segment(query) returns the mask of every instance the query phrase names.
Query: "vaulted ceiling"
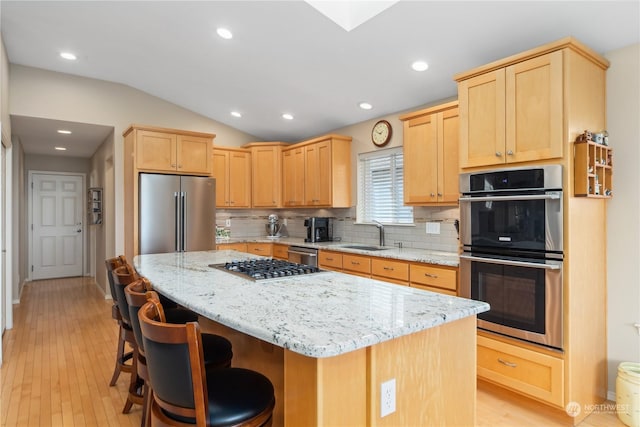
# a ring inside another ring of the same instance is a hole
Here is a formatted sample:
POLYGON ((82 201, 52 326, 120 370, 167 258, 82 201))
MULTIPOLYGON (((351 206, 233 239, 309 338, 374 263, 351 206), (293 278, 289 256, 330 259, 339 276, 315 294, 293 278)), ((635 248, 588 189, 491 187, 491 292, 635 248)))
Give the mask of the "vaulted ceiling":
MULTIPOLYGON (((640 42, 639 1, 399 1, 348 32, 304 1, 111 1, 1 1, 0 6, 2 34, 10 62, 23 65, 126 84, 265 140, 297 141, 355 123, 457 95, 453 74, 571 35, 601 53, 640 42), (420 73, 409 67, 414 60, 427 61, 429 69, 420 73), (232 39, 223 39, 215 33, 221 26, 233 32, 232 39), (66 61, 58 56, 64 50, 78 55, 76 61, 66 61), (366 101, 374 107, 366 111, 358 105, 366 101), (292 114, 293 120, 283 119, 282 113, 292 114), (240 113, 242 117, 231 116, 232 111, 240 113)), ((13 133, 24 130, 18 126, 13 133)))

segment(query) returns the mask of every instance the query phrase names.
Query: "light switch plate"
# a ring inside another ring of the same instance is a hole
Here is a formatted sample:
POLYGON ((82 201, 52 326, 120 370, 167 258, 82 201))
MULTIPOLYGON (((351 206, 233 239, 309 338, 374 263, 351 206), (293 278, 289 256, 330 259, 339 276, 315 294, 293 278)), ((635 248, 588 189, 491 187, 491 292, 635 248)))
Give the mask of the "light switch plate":
POLYGON ((427 222, 426 225, 426 233, 429 234, 440 234, 440 223, 438 222, 427 222))
POLYGON ((225 225, 226 227, 230 227, 231 225, 231 221, 230 219, 226 219, 225 221, 225 225))

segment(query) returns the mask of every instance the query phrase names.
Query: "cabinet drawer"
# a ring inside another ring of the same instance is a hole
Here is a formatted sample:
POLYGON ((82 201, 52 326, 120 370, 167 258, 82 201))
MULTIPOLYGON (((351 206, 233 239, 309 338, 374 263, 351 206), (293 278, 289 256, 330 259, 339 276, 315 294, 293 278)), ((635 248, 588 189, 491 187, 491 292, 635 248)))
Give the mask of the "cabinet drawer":
POLYGON ((389 278, 401 281, 408 281, 409 277, 409 266, 407 262, 392 260, 381 258, 371 258, 371 274, 376 276, 389 278))
POLYGON ((367 275, 371 274, 371 259, 366 256, 362 256, 347 254, 343 254, 343 269, 349 271, 361 273, 367 275))
POLYGON ((271 256, 272 252, 272 243, 247 243, 247 252, 258 255, 265 256, 271 256))
POLYGON ((343 266, 343 255, 339 253, 327 251, 323 251, 319 251, 318 260, 320 268, 326 268, 332 270, 341 270, 343 266))
POLYGON ((478 376, 555 405, 561 407, 563 406, 563 391, 564 363, 562 359, 503 342, 479 335, 477 340, 478 348, 478 376))
POLYGON ((457 296, 457 292, 452 290, 439 288, 430 286, 413 283, 411 283, 410 286, 419 289, 435 292, 453 296, 457 296))
POLYGON ((222 244, 217 244, 216 247, 217 250, 236 250, 242 252, 247 252, 247 244, 245 243, 224 243, 222 244))
POLYGON ((275 258, 286 260, 288 259, 288 250, 289 246, 288 245, 278 244, 273 244, 272 255, 275 258))
POLYGON ((411 284, 425 285, 450 290, 456 293, 457 289, 457 269, 453 268, 449 269, 426 264, 412 264, 410 267, 410 278, 411 284))

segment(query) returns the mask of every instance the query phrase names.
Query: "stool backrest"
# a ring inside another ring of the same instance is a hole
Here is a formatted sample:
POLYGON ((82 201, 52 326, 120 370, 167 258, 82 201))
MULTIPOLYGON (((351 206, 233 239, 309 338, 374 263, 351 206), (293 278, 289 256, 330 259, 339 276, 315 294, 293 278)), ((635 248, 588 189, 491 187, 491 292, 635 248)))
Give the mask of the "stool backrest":
POLYGON ((115 269, 122 266, 127 264, 126 258, 123 255, 105 260, 105 263, 110 290, 111 295, 114 301, 114 304, 117 304, 116 299, 115 292, 113 275, 112 274, 115 269))
POLYGON ((130 314, 124 291, 125 287, 134 281, 138 279, 138 277, 133 268, 126 264, 115 269, 112 273, 115 297, 123 320, 127 325, 130 325, 130 314))
POLYGON ((165 411, 179 417, 195 419, 197 425, 204 426, 208 417, 207 394, 201 333, 197 322, 191 322, 184 324, 169 324, 161 321, 163 314, 162 307, 158 301, 150 300, 141 307, 138 313, 145 351, 150 381, 153 386, 154 393, 153 397, 156 404, 165 411))
POLYGON ((129 310, 130 318, 130 324, 133 330, 136 342, 137 342, 139 352, 144 356, 144 347, 138 314, 139 309, 146 303, 151 294, 146 292, 150 289, 150 284, 147 278, 139 278, 125 287, 124 291, 129 310))

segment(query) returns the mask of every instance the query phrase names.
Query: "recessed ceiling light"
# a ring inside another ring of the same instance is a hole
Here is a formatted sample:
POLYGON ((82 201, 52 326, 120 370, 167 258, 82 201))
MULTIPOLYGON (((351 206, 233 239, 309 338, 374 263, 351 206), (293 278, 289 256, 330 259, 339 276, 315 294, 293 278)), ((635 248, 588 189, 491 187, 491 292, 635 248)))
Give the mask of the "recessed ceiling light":
POLYGON ((293 115, 286 113, 285 112, 282 116, 284 119, 289 120, 293 120, 293 115))
POLYGON ((62 134, 69 134, 73 133, 69 130, 65 130, 61 129, 56 131, 59 133, 62 134))
POLYGON ((231 114, 233 116, 238 118, 242 117, 242 114, 241 113, 236 111, 232 111, 231 114))
POLYGON ((218 28, 217 30, 217 34, 221 37, 225 39, 230 39, 234 36, 233 35, 230 30, 229 30, 225 28, 218 28))
POLYGON ((414 61, 411 66, 413 70, 418 71, 424 71, 428 69, 428 63, 424 61, 414 61))
POLYGON ((366 102, 361 102, 359 105, 360 108, 365 110, 369 110, 373 108, 374 107, 370 104, 366 102))
POLYGON ((68 52, 61 52, 60 55, 63 58, 69 60, 76 60, 77 58, 75 54, 68 52))
POLYGON ((57 146, 53 148, 55 148, 55 150, 61 151, 65 151, 67 150, 66 147, 57 146))

